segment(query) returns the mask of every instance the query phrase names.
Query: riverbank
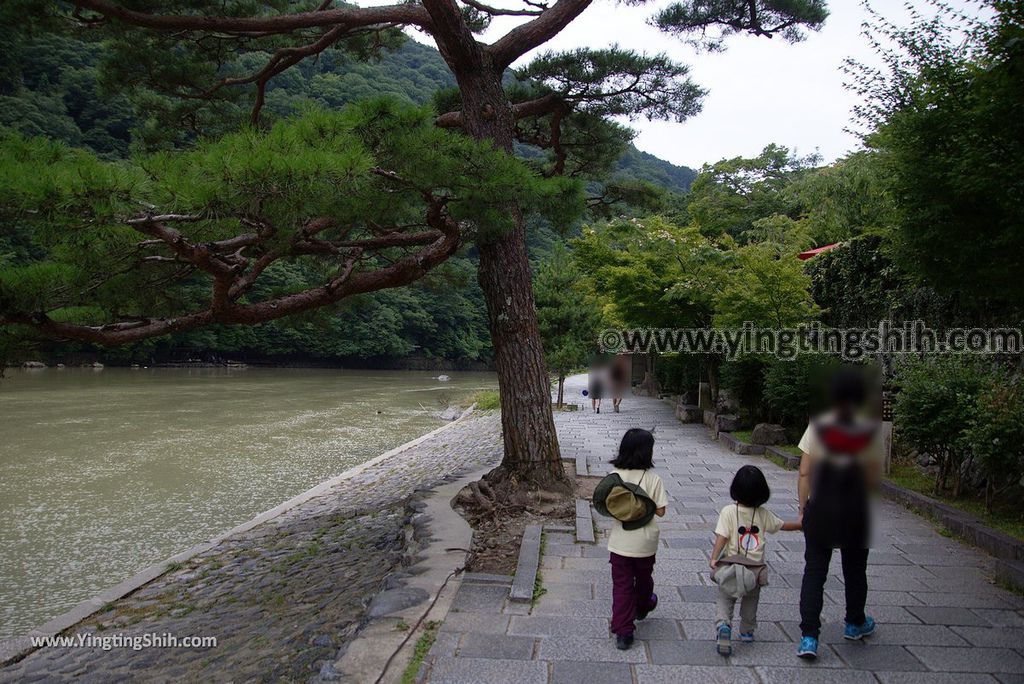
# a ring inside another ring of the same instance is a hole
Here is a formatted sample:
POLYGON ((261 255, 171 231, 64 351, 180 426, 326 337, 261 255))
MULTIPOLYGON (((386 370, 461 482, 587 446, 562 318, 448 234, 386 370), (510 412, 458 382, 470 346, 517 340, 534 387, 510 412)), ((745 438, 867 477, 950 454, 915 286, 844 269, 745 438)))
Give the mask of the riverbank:
POLYGON ((229 357, 201 355, 194 358, 188 357, 128 358, 76 353, 55 355, 51 354, 34 355, 29 358, 9 360, 6 365, 0 365, 0 377, 7 371, 18 369, 43 370, 49 368, 60 370, 67 368, 151 368, 237 368, 324 369, 353 370, 490 372, 494 370, 493 362, 456 360, 433 357, 353 357, 333 358, 287 357, 283 358, 255 356, 242 354, 229 357))
POLYGON ((418 495, 439 484, 497 463, 500 455, 500 428, 497 414, 472 415, 358 467, 294 500, 287 510, 270 512, 190 558, 172 563, 164 573, 128 595, 103 605, 100 611, 62 631, 64 635, 143 637, 148 634, 218 638, 215 648, 104 649, 98 644, 79 648, 45 647, 0 670, 0 682, 69 679, 87 673, 93 678, 112 681, 124 677, 152 680, 222 681, 305 680, 317 677, 322 667, 339 659, 366 617, 369 599, 400 579, 400 572, 411 560, 407 554, 424 521, 415 519, 418 495))
POLYGON ((448 422, 460 413, 455 404, 496 382, 492 375, 451 373, 445 383, 429 372, 251 369, 134 369, 108 368, 98 371, 76 368, 12 372, 0 385, 0 559, 0 638, 22 634, 156 562, 253 518, 259 513, 448 422))

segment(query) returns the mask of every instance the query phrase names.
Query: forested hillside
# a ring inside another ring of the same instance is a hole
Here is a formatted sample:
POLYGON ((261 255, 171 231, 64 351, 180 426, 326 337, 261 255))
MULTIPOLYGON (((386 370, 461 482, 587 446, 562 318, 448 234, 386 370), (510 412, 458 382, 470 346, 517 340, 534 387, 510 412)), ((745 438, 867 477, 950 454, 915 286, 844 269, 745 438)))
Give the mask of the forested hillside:
MULTIPOLYGON (((214 327, 108 351, 65 345, 45 349, 54 359, 70 352, 101 353, 104 360, 145 363, 188 358, 400 364, 420 361, 469 365, 486 362, 491 354, 483 303, 476 279, 472 246, 422 281, 410 287, 358 297, 333 311, 251 327, 214 327)), ((0 126, 88 148, 111 160, 135 153, 189 145, 202 136, 216 136, 245 124, 249 111, 248 90, 235 97, 200 103, 149 90, 112 92, 104 81, 104 74, 120 68, 146 69, 147 64, 124 65, 101 44, 76 37, 42 34, 26 43, 13 36, 2 36, 7 48, 0 57, 0 126)), ((327 50, 316 60, 305 61, 270 82, 264 112, 268 120, 293 115, 311 107, 336 108, 369 97, 390 95, 428 106, 437 92, 455 85, 437 50, 410 40, 383 52, 369 64, 337 50, 327 50)), ((613 170, 614 179, 627 185, 642 180, 662 187, 669 196, 687 192, 696 172, 664 161, 630 146, 613 170)), ((21 263, 33 260, 33 245, 14 223, 0 226, 0 262, 21 263)), ((542 259, 552 244, 565 239, 535 220, 529 235, 532 259, 542 259)), ((301 265, 281 273, 275 288, 295 288, 307 280, 301 265)), ((604 213, 629 213, 629 206, 615 201, 604 213)))

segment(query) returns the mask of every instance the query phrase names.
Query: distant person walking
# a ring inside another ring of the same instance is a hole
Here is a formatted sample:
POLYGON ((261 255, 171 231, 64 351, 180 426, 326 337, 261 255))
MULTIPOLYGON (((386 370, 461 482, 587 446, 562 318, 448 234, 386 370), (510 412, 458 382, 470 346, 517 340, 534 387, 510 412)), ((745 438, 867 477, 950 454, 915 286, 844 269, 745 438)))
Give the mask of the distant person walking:
POLYGON ((811 421, 799 443, 802 454, 798 488, 805 540, 805 565, 800 592, 801 638, 797 655, 805 659, 816 660, 820 633, 824 587, 833 550, 838 548, 841 554, 846 608, 844 638, 855 641, 870 635, 875 631, 875 621, 864 613, 868 588, 866 570, 870 532, 870 491, 880 479, 883 452, 878 421, 863 415, 867 397, 867 384, 862 374, 852 369, 837 372, 830 382, 829 392, 832 409, 811 421))
POLYGON ((614 412, 620 412, 620 408, 623 397, 629 385, 629 375, 626 364, 629 364, 629 357, 624 354, 619 354, 612 359, 610 370, 610 379, 614 412))
POLYGON ((606 381, 606 371, 604 366, 599 363, 593 363, 590 368, 588 378, 588 393, 592 403, 592 411, 599 414, 600 413, 601 403, 605 390, 606 381))

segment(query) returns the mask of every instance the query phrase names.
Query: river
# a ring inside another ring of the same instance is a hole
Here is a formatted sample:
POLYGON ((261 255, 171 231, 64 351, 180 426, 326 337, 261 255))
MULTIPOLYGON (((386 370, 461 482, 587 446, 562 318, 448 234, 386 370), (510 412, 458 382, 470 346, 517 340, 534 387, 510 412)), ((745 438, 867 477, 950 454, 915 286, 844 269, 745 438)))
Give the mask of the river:
POLYGON ((314 485, 442 424, 437 415, 447 400, 456 403, 477 390, 496 387, 494 374, 446 372, 449 382, 435 380, 439 372, 300 369, 52 369, 8 371, 0 389, 0 637, 22 634, 143 568, 243 522, 314 485))

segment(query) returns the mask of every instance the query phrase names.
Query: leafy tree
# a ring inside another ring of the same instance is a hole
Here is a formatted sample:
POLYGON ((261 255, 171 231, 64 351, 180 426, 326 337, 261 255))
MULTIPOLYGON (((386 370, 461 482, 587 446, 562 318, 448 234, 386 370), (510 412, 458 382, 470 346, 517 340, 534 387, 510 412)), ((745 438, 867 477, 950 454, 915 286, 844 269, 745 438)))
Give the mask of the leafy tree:
POLYGON ((580 238, 572 241, 574 259, 593 285, 593 289, 604 302, 604 315, 612 322, 623 325, 651 327, 693 327, 710 325, 713 313, 714 293, 721 283, 725 254, 720 247, 693 228, 682 228, 657 216, 616 221, 585 227, 580 238))
POLYGON ((965 436, 973 451, 985 476, 985 507, 990 511, 995 500, 999 495, 1014 487, 1024 484, 1024 378, 1001 373, 996 375, 995 380, 979 394, 973 419, 966 429, 965 436))
POLYGON ((785 426, 789 437, 795 441, 806 427, 810 418, 818 413, 824 405, 822 390, 830 373, 838 367, 839 361, 831 356, 815 354, 802 354, 791 360, 775 360, 768 364, 764 372, 763 403, 770 419, 785 426))
POLYGON ((586 364, 593 354, 596 344, 600 314, 598 307, 589 294, 580 285, 580 273, 573 263, 565 247, 559 244, 540 266, 534 280, 534 293, 541 336, 544 344, 545 357, 558 382, 557 403, 559 409, 563 403, 565 377, 569 372, 586 364))
POLYGON ((747 241, 772 248, 779 257, 796 255, 812 246, 814 242, 804 221, 796 220, 782 214, 776 214, 771 216, 754 221, 751 228, 744 235, 747 241))
POLYGON ((953 356, 938 355, 922 359, 907 360, 897 371, 899 391, 895 403, 895 419, 900 440, 919 452, 936 456, 939 465, 935 480, 935 493, 943 492, 949 477, 953 477, 953 496, 959 496, 962 492, 965 471, 972 452, 970 441, 966 438, 965 429, 975 416, 976 398, 987 383, 985 371, 976 360, 953 356))
POLYGON ((1019 162, 1024 153, 1024 5, 1013 0, 987 0, 983 3, 994 15, 991 22, 969 18, 937 1, 935 17, 916 16, 909 27, 898 27, 879 16, 872 18, 873 36, 884 65, 880 68, 850 63, 851 87, 866 98, 866 104, 858 110, 868 145, 878 151, 886 167, 896 211, 895 225, 889 236, 893 244, 892 255, 902 269, 941 291, 964 291, 972 295, 1014 302, 1024 296, 1019 257, 1024 248, 1021 218, 1024 213, 1024 167, 1019 162))
POLYGON ((890 230, 895 221, 895 209, 889 190, 889 180, 878 154, 864 151, 851 154, 830 165, 797 176, 784 192, 799 209, 799 223, 814 245, 830 244, 867 234, 876 234, 890 230))
MULTIPOLYGON (((527 3, 520 9, 497 8, 474 1, 460 5, 454 0, 429 0, 371 7, 335 6, 330 2, 286 2, 261 5, 238 1, 133 2, 127 6, 109 0, 73 0, 69 3, 15 1, 5 5, 4 18, 48 24, 65 17, 106 33, 114 52, 106 67, 112 82, 134 82, 152 91, 154 112, 164 105, 164 121, 196 122, 218 108, 234 106, 243 87, 255 90, 250 120, 255 124, 270 101, 268 85, 296 65, 334 46, 363 58, 400 40, 400 26, 422 30, 434 39, 457 83, 459 106, 438 116, 436 125, 453 128, 504 153, 511 153, 516 138, 551 152, 547 172, 558 175, 568 168, 593 173, 587 158, 598 145, 615 139, 615 127, 604 122, 605 115, 647 115, 682 119, 695 111, 699 89, 685 81, 685 72, 662 57, 641 55, 617 48, 576 51, 567 56, 543 55, 522 70, 532 79, 531 87, 516 89, 506 86, 505 72, 514 62, 553 39, 587 8, 591 0, 557 0, 553 4, 527 3), (525 21, 487 45, 476 38, 495 16, 522 16, 525 21)), ((524 193, 510 192, 503 206, 487 203, 473 220, 479 255, 479 281, 485 298, 501 391, 505 459, 490 479, 568 489, 561 466, 533 300, 525 241, 524 210, 531 204, 524 193)), ((743 3, 726 0, 709 3, 686 0, 670 6, 657 17, 658 26, 673 32, 717 30, 799 39, 801 26, 817 29, 827 15, 820 0, 779 3, 754 0, 743 3)), ((166 326, 121 319, 110 328, 63 322, 57 330, 51 317, 41 319, 32 312, 15 314, 17 323, 68 337, 112 342, 149 332, 167 332, 166 326)), ((395 263, 393 276, 376 280, 381 287, 406 283, 422 275, 440 254, 432 252, 430 261, 412 258, 395 263)), ((251 310, 250 324, 282 311, 280 306, 251 310)), ((443 253, 458 242, 453 233, 436 246, 443 253)), ((322 293, 313 297, 308 309, 333 298, 322 293)), ((182 252, 202 248, 172 239, 182 252)), ((438 206, 425 217, 437 222, 438 206)), ((425 203, 437 202, 438 195, 431 191, 425 203)), ((153 225, 146 217, 138 225, 153 225)), ((190 130, 180 124, 171 130, 190 130)))
POLYGON ((734 265, 724 280, 724 285, 715 297, 715 324, 721 327, 741 327, 748 322, 762 328, 789 328, 808 321, 818 312, 809 292, 810 278, 803 272, 803 263, 792 253, 780 256, 771 244, 755 243, 737 249, 734 265))
POLYGON ((687 210, 692 224, 705 235, 716 237, 727 234, 740 241, 756 221, 776 215, 784 215, 798 218, 797 206, 784 192, 798 172, 805 170, 815 161, 814 157, 798 158, 786 148, 775 144, 767 146, 757 157, 726 159, 704 167, 693 182, 687 210))
POLYGON ((823 323, 839 328, 872 327, 891 315, 894 300, 907 285, 903 277, 882 251, 881 238, 873 235, 851 240, 810 260, 807 265, 813 299, 822 309, 823 323))
POLYGON ((705 49, 720 50, 727 36, 739 33, 748 33, 758 36, 771 37, 778 34, 788 41, 801 41, 805 27, 815 30, 822 25, 828 14, 825 2, 821 0, 788 0, 784 2, 753 3, 742 0, 705 0, 701 2, 678 2, 670 5, 655 16, 655 24, 669 32, 687 36, 690 42, 705 49))

